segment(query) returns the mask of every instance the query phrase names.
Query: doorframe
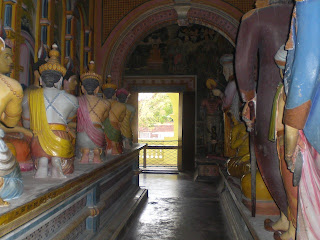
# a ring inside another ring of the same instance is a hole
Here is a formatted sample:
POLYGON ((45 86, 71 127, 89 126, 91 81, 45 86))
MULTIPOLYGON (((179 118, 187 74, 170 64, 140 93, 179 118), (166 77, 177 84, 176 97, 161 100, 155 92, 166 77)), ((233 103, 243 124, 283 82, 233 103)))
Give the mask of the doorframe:
MULTIPOLYGON (((177 161, 178 171, 183 171, 194 170, 195 152, 195 125, 196 117, 195 119, 196 105, 196 87, 197 75, 166 75, 162 76, 124 76, 124 87, 131 92, 131 96, 127 102, 132 105, 138 110, 138 93, 149 92, 172 92, 179 93, 179 118, 178 141, 178 163, 177 161), (193 117, 184 118, 186 111, 190 111, 190 107, 193 109, 192 113, 193 117), (184 105, 184 95, 189 99, 189 105, 193 103, 195 106, 188 106, 184 105)), ((133 142, 138 142, 138 112, 134 117, 132 124, 133 138, 133 142)))

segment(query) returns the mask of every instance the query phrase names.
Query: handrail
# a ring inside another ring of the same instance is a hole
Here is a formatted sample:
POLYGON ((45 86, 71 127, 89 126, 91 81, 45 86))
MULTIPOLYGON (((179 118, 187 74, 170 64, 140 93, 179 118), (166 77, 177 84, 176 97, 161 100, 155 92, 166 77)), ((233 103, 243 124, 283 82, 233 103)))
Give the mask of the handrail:
POLYGON ((181 149, 182 147, 183 146, 171 145, 150 145, 146 144, 143 149, 143 168, 146 168, 147 164, 147 152, 146 154, 147 149, 162 149, 166 150, 165 149, 169 150, 172 149, 170 150, 181 149))
POLYGON ((171 146, 167 145, 169 146, 165 145, 149 145, 145 148, 152 149, 178 149, 182 147, 180 146, 171 146))

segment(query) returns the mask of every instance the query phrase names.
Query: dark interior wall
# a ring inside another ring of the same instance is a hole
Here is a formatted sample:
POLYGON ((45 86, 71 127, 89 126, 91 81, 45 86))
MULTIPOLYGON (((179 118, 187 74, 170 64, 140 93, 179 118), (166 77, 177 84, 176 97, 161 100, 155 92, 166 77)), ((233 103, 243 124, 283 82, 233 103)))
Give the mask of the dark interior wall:
POLYGON ((185 171, 193 171, 195 167, 195 99, 196 101, 194 92, 184 92, 183 95, 183 105, 182 109, 183 113, 182 124, 182 170, 185 171))

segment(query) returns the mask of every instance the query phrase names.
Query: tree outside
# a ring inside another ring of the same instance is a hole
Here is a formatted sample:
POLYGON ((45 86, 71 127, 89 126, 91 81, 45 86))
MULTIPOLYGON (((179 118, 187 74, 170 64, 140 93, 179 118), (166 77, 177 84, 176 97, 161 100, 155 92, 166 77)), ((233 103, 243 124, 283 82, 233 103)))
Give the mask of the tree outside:
POLYGON ((173 113, 173 109, 170 97, 165 93, 154 93, 146 96, 149 96, 140 100, 139 101, 139 127, 143 127, 152 128, 157 124, 162 124, 170 122, 174 122, 170 115, 173 113))

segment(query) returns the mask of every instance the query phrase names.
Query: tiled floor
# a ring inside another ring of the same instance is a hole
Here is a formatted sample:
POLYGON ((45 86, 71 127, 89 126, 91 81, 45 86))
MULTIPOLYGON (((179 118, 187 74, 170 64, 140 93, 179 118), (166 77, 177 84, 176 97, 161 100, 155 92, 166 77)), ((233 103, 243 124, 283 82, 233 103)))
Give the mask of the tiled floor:
POLYGON ((148 189, 148 200, 137 215, 129 224, 126 231, 121 239, 125 240, 210 240, 228 239, 225 232, 222 214, 219 203, 219 199, 217 187, 218 183, 210 183, 194 182, 193 177, 185 174, 140 174, 140 186, 148 189))

